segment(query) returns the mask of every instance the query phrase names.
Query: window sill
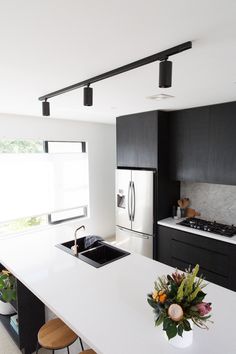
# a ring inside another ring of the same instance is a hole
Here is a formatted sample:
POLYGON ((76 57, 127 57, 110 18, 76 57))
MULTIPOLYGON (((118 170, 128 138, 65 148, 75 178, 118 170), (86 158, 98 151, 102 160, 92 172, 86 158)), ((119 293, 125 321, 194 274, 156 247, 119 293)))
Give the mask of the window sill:
POLYGON ((66 220, 62 222, 55 224, 48 224, 50 223, 40 226, 35 226, 29 229, 23 231, 17 232, 13 232, 2 234, 0 237, 0 241, 6 239, 18 237, 43 231, 47 230, 51 230, 56 228, 60 228, 66 226, 72 225, 80 220, 81 221, 90 219, 90 217, 88 216, 83 216, 85 217, 81 217, 70 220, 66 220))

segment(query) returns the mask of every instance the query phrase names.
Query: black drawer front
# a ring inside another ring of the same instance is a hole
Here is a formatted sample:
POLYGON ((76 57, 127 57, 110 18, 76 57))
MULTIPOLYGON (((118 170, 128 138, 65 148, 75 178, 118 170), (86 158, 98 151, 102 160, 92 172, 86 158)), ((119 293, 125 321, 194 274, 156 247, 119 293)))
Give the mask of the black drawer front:
POLYGON ((183 270, 183 271, 191 265, 200 264, 200 273, 205 276, 206 280, 228 288, 232 290, 236 291, 236 279, 235 275, 236 269, 236 245, 226 242, 220 241, 206 237, 200 236, 195 234, 174 229, 158 225, 157 251, 157 260, 173 267, 183 270))
MULTIPOLYGON (((206 280, 214 283, 228 288, 230 287, 229 283, 229 278, 226 276, 221 275, 210 271, 201 266, 200 265, 199 275, 203 275, 206 280)), ((194 267, 196 263, 187 261, 187 262, 184 261, 174 257, 173 256, 171 260, 172 264, 171 265, 176 268, 181 269, 179 270, 185 271, 189 266, 190 264, 193 268, 194 267)))
POLYGON ((229 271, 229 259, 227 255, 222 253, 212 251, 211 249, 208 249, 189 244, 190 243, 180 241, 172 238, 171 243, 171 256, 176 257, 187 263, 192 264, 198 264, 204 269, 208 271, 212 272, 221 276, 228 277, 229 271))

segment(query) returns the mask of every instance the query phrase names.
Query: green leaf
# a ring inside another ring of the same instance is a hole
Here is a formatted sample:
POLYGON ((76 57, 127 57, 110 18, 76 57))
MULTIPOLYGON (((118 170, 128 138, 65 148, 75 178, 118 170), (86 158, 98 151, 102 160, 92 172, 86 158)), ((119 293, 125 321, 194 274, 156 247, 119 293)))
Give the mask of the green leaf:
POLYGON ((192 303, 194 306, 194 304, 201 303, 205 297, 206 295, 207 294, 202 291, 200 291, 195 298, 192 303))
POLYGON ((166 317, 165 319, 164 317, 163 324, 163 330, 167 330, 169 327, 173 325, 173 322, 170 318, 166 317))
POLYGON ((11 296, 10 289, 5 289, 2 293, 2 298, 5 302, 9 302, 11 298, 11 296))
POLYGON ((170 339, 176 336, 177 334, 177 327, 175 325, 171 325, 173 326, 169 326, 166 330, 166 333, 168 337, 168 339, 170 339))
POLYGON ((198 316, 199 319, 203 321, 206 321, 212 316, 210 315, 206 316, 198 316))
POLYGON ((178 335, 182 337, 183 331, 184 329, 182 324, 179 324, 178 328, 177 329, 178 335))
POLYGON ((170 298, 174 298, 176 295, 178 291, 178 287, 177 284, 173 283, 171 283, 170 288, 169 296, 170 298))
POLYGON ((157 303, 153 300, 149 298, 148 297, 147 301, 149 305, 153 308, 156 308, 157 307, 157 303))
POLYGON ((191 294, 193 290, 193 287, 194 281, 199 270, 199 265, 197 264, 194 268, 190 274, 188 274, 186 284, 184 295, 187 296, 191 294))
POLYGON ((5 283, 4 282, 0 277, 0 289, 4 289, 5 287, 5 283))
POLYGON ((4 279, 3 284, 1 281, 0 292, 0 296, 2 301, 5 302, 11 302, 12 300, 16 300, 16 287, 15 278, 12 277, 10 280, 8 276, 7 275, 7 279, 4 279))
POLYGON ((155 322, 155 326, 159 326, 163 321, 164 317, 164 315, 162 312, 159 317, 155 322))
POLYGON ((196 298, 198 294, 201 290, 200 286, 199 288, 198 286, 188 297, 188 302, 190 303, 196 298))
POLYGON ((185 321, 184 319, 182 323, 183 325, 183 329, 186 331, 190 331, 191 329, 191 327, 189 321, 185 319, 185 321))
POLYGON ((169 275, 167 275, 167 279, 170 284, 174 284, 175 283, 173 278, 169 275))
POLYGON ((9 301, 16 301, 16 292, 14 289, 12 292, 11 300, 9 301))
POLYGON ((184 291, 183 291, 186 280, 185 278, 184 278, 181 283, 181 285, 180 285, 178 290, 176 299, 178 303, 182 301, 184 295, 184 291))

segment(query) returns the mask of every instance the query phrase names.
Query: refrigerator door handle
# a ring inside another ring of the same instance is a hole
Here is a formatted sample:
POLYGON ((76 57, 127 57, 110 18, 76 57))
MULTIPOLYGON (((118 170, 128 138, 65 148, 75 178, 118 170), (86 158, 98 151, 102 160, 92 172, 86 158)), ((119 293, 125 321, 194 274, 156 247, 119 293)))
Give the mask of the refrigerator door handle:
POLYGON ((132 217, 131 215, 132 221, 134 221, 135 215, 135 210, 136 200, 135 189, 135 185, 133 181, 132 184, 132 217))
POLYGON ((138 237, 144 239, 148 239, 153 236, 150 235, 147 235, 142 233, 136 232, 132 230, 133 231, 129 230, 126 230, 128 229, 118 226, 117 226, 119 230, 125 232, 129 232, 130 234, 134 234, 135 237, 138 237))
POLYGON ((130 196, 131 198, 131 182, 129 182, 128 193, 128 216, 130 221, 132 221, 131 216, 131 210, 130 208, 131 200, 130 196))

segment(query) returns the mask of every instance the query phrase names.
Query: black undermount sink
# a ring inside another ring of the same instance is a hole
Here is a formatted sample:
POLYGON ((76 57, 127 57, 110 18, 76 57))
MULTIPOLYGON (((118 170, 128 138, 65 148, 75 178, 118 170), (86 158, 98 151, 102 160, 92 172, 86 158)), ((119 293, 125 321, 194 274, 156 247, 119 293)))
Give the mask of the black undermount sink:
MULTIPOLYGON (((101 244, 98 242, 102 241, 102 238, 99 238, 97 241, 97 237, 90 236, 86 236, 86 237, 79 238, 77 239, 78 253, 89 250, 91 248, 93 248, 99 245, 101 244), (89 240, 93 239, 93 242, 85 242, 89 240)), ((73 251, 71 249, 72 245, 73 247, 75 242, 73 239, 72 241, 68 241, 61 244, 55 246, 57 247, 72 255, 74 255, 73 251)))
MULTIPOLYGON (((78 251, 78 258, 87 263, 97 268, 101 267, 112 262, 124 257, 130 254, 130 253, 118 248, 108 244, 102 241, 102 239, 96 240, 92 243, 89 246, 85 247, 86 243, 86 237, 77 239, 78 251)), ((66 252, 74 256, 74 254, 71 248, 74 244, 74 240, 60 244, 56 246, 66 252)))
POLYGON ((100 245, 89 250, 79 253, 79 258, 89 264, 97 268, 98 268, 105 265, 124 257, 130 254, 130 253, 115 247, 107 244, 101 241, 99 241, 100 245))

